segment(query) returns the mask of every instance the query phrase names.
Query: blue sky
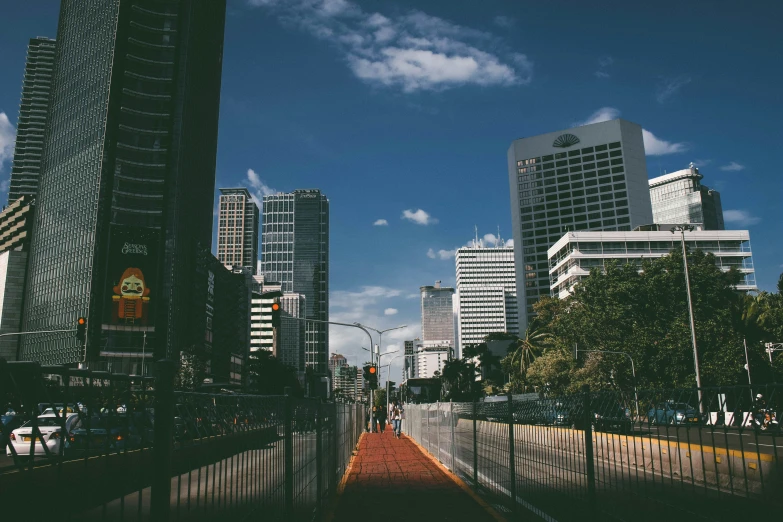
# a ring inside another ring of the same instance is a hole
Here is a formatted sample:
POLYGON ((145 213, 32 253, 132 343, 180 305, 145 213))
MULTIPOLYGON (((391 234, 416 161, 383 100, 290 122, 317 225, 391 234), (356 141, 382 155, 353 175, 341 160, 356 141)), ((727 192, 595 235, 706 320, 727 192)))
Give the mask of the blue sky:
MULTIPOLYGON (((705 184, 720 190, 728 228, 750 228, 759 287, 772 291, 783 266, 781 199, 783 192, 779 176, 781 53, 777 21, 783 15, 779 2, 755 2, 752 7, 729 1, 649 2, 630 7, 627 2, 514 2, 491 0, 481 2, 302 0, 229 0, 226 30, 216 186, 247 185, 257 194, 319 187, 331 200, 331 318, 342 322, 362 321, 381 329, 407 323, 410 328, 385 335, 384 345, 393 350, 420 331, 418 287, 439 280, 452 285, 455 278, 452 251, 472 238, 474 224, 482 234, 511 235, 506 150, 513 139, 558 130, 587 120, 621 116, 645 127, 649 177, 686 167, 691 160, 700 166, 705 184)), ((0 11, 0 155, 0 181, 8 179, 27 40, 31 36, 55 36, 59 2, 1 2, 0 11)), ((365 361, 359 346, 368 344, 360 331, 332 328, 331 351, 344 353, 354 365, 365 361)), ((400 357, 393 362, 393 375, 399 377, 400 357)))

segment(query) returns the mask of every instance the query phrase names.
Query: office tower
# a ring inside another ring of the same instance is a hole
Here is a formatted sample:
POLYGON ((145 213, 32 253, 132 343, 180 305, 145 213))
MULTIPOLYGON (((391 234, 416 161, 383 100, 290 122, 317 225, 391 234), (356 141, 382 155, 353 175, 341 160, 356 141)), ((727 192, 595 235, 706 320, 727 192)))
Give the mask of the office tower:
POLYGON ((421 298, 422 322, 422 340, 426 346, 442 346, 455 349, 455 335, 453 305, 453 299, 454 289, 449 287, 441 287, 441 281, 436 281, 435 286, 420 286, 421 298))
MULTIPOLYGON (((570 294, 577 283, 589 274, 591 268, 604 266, 607 261, 614 260, 622 264, 631 264, 640 268, 643 260, 659 258, 681 249, 681 238, 679 233, 672 235, 670 226, 655 225, 641 226, 633 231, 613 232, 568 232, 548 250, 552 295, 564 298, 570 294)), ((691 250, 698 249, 714 255, 716 264, 725 272, 734 267, 743 275, 736 290, 747 291, 757 290, 748 230, 704 230, 700 228, 684 234, 686 246, 691 250)))
POLYGON ((45 37, 31 38, 28 47, 18 120, 15 148, 8 197, 9 204, 26 195, 33 197, 37 196, 41 163, 41 157, 50 98, 55 52, 55 41, 45 37))
POLYGON ((218 259, 225 265, 229 267, 239 266, 249 268, 254 275, 257 270, 259 210, 249 191, 244 188, 221 188, 219 199, 218 239, 218 259))
MULTIPOLYGON (((307 319, 328 321, 329 217, 329 201, 318 189, 310 189, 265 196, 263 203, 262 246, 262 264, 264 277, 281 283, 283 291, 303 295, 307 319)), ((304 362, 306 368, 311 368, 316 375, 325 376, 327 372, 328 340, 328 329, 326 324, 307 321, 305 328, 304 362)))
POLYGON ((336 387, 336 375, 337 369, 343 367, 347 368, 348 365, 347 360, 343 355, 339 354, 332 354, 330 357, 328 362, 329 370, 332 379, 331 383, 333 392, 336 387))
POLYGON ((450 358, 450 352, 448 347, 444 346, 434 346, 430 347, 424 347, 414 355, 416 360, 413 373, 412 378, 432 378, 436 376, 435 372, 442 374, 444 365, 450 358))
POLYGON ((648 180, 654 223, 661 224, 702 224, 705 230, 721 230, 725 229, 721 201, 719 192, 701 184, 702 176, 692 162, 688 168, 648 180))
POLYGON ((458 328, 460 351, 466 346, 482 343, 487 334, 495 332, 507 332, 518 336, 518 310, 513 247, 506 247, 504 242, 485 246, 477 238, 472 245, 458 249, 456 253, 457 298, 458 310, 458 328))
POLYGON ((62 0, 60 12, 51 97, 31 243, 23 323, 24 330, 73 329, 78 316, 88 317, 86 346, 80 346, 72 333, 31 335, 21 341, 22 358, 48 363, 101 362, 90 367, 130 372, 135 368, 122 362, 139 358, 143 352, 177 360, 185 347, 205 345, 204 332, 192 326, 193 315, 204 313, 209 303, 196 302, 195 279, 200 250, 211 250, 216 155, 225 9, 225 1, 62 0))
MULTIPOLYGON (((20 327, 29 244, 31 216, 34 210, 34 200, 28 195, 11 202, 0 214, 0 334, 12 333, 21 331, 20 327)), ((0 337, 0 358, 4 358, 9 361, 17 360, 19 336, 0 337)))
POLYGON ((522 336, 534 315, 533 304, 541 297, 550 293, 547 250, 568 231, 593 230, 631 230, 639 225, 652 223, 652 217, 642 131, 639 125, 620 119, 514 140, 508 151, 508 161, 519 317, 519 331, 522 336))
POLYGON ((250 352, 261 349, 270 351, 282 362, 300 372, 304 372, 304 322, 294 319, 305 316, 305 298, 299 294, 282 292, 282 285, 276 282, 266 281, 263 275, 253 275, 250 335, 250 352), (272 324, 272 305, 275 301, 281 305, 281 324, 276 330, 272 324))

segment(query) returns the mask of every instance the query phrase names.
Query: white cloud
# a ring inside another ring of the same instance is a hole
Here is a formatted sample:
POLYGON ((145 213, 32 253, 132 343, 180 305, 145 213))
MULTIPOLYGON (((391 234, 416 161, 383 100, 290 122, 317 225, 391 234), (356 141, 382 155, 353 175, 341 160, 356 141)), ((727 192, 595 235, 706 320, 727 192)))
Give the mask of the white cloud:
MULTIPOLYGON (((642 132, 646 155, 651 156, 665 155, 684 152, 687 148, 687 144, 666 141, 657 137, 650 131, 643 129, 642 132)), ((608 121, 619 118, 621 114, 619 109, 612 107, 602 107, 589 116, 585 121, 575 123, 573 126, 579 126, 608 121)))
POLYGON ((438 220, 425 211, 421 209, 414 210, 408 209, 403 211, 401 218, 423 226, 434 224, 438 223, 438 220))
POLYGON ((246 176, 248 184, 250 185, 252 195, 256 203, 260 207, 262 208, 263 196, 273 195, 278 193, 278 191, 270 187, 263 182, 258 174, 252 169, 248 169, 246 176))
POLYGON ((513 248, 514 246, 514 240, 512 239, 508 239, 510 240, 506 240, 506 247, 513 248))
POLYGON ((691 78, 688 76, 680 76, 678 77, 662 79, 657 88, 656 97, 657 101, 662 104, 674 95, 684 86, 691 82, 691 78))
POLYGON ((663 140, 657 137, 651 132, 643 128, 642 132, 645 150, 645 154, 649 156, 667 155, 670 154, 681 153, 687 150, 687 145, 681 142, 679 143, 663 140))
POLYGON ((366 12, 357 5, 346 0, 249 0, 249 4, 268 8, 285 24, 297 26, 316 38, 330 42, 340 51, 344 60, 355 75, 369 84, 401 88, 405 93, 420 90, 440 90, 468 84, 486 86, 495 85, 506 86, 530 83, 532 75, 532 64, 525 56, 508 50, 498 38, 489 33, 467 28, 416 10, 389 17, 376 12, 366 12))
POLYGON ((441 249, 437 251, 431 248, 427 251, 427 257, 434 259, 439 259, 444 260, 453 258, 456 254, 457 249, 449 250, 441 249))
POLYGON ((740 226, 747 226, 756 224, 760 222, 761 218, 751 215, 748 211, 742 210, 724 210, 723 214, 725 222, 740 226))
POLYGON ((575 123, 574 126, 581 126, 613 120, 620 117, 620 112, 618 109, 611 107, 602 107, 589 116, 586 120, 575 123))
POLYGON ((692 161, 694 167, 701 168, 706 166, 712 163, 712 159, 696 159, 692 161))
POLYGON ((16 130, 9 120, 5 112, 0 112, 0 171, 2 171, 4 163, 8 160, 12 159, 13 155, 16 135, 16 130))
POLYGON ((385 219, 378 219, 372 224, 375 226, 388 226, 388 221, 385 219))
POLYGON ((493 23, 499 27, 506 29, 512 28, 516 24, 516 20, 514 18, 502 15, 499 15, 493 18, 493 23))
POLYGON ((601 78, 609 78, 610 74, 606 70, 612 65, 614 61, 611 56, 606 55, 598 58, 599 69, 593 73, 595 76, 601 78))
POLYGON ((388 316, 391 315, 396 315, 398 312, 398 310, 394 308, 386 308, 384 311, 384 315, 388 316))
POLYGON ((743 170, 747 167, 736 162, 733 161, 727 165, 722 166, 721 165, 720 170, 734 172, 743 170))

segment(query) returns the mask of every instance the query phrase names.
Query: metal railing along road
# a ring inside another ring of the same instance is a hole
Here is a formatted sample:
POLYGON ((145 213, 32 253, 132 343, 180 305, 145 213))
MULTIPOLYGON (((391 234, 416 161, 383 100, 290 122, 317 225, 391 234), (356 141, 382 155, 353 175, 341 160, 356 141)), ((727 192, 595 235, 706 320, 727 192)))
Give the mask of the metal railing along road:
POLYGON ((479 402, 406 405, 403 430, 435 457, 513 519, 529 517, 531 512, 546 520, 726 520, 744 516, 779 516, 783 513, 783 445, 774 423, 763 426, 753 425, 761 409, 772 418, 783 407, 783 386, 779 385, 704 388, 702 411, 696 389, 647 390, 643 391, 582 393, 558 398, 498 397, 479 402), (755 401, 756 394, 762 394, 766 406, 755 401))
POLYGON ((318 519, 347 468, 364 425, 362 406, 291 397, 177 392, 173 389, 174 364, 164 360, 155 364, 156 377, 140 377, 0 360, 0 450, 0 501, 5 519, 36 520, 51 516, 61 520, 212 520, 229 516, 237 520, 260 517, 266 520, 308 520, 318 519))

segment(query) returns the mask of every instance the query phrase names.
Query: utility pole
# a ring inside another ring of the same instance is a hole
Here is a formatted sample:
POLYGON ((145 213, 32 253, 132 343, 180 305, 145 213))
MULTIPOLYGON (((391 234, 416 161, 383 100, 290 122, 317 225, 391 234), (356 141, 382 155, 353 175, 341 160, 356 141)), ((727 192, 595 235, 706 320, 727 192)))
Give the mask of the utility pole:
POLYGON ((693 351, 696 382, 700 413, 704 415, 704 407, 702 393, 700 366, 697 346, 693 308, 689 277, 689 273, 684 235, 685 230, 692 231, 696 228, 691 225, 686 224, 674 226, 671 230, 673 234, 678 230, 681 234, 681 241, 688 305, 691 335, 693 351))

